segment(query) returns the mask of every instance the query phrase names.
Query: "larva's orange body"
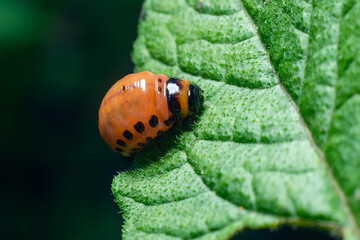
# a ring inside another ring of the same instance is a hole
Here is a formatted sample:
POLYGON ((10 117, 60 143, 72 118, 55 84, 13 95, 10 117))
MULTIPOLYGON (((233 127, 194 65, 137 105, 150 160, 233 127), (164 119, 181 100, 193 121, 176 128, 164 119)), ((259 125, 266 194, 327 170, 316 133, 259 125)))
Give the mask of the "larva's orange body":
POLYGON ((149 142, 171 128, 173 123, 185 118, 189 115, 189 111, 195 108, 189 107, 189 103, 196 106, 196 111, 200 108, 203 98, 200 88, 193 84, 191 84, 189 80, 173 78, 169 79, 166 75, 160 74, 156 75, 150 72, 147 71, 128 75, 114 84, 103 99, 99 112, 99 127, 100 133, 109 146, 115 151, 127 156, 134 154, 145 146, 149 142), (196 100, 198 104, 192 104, 196 100))

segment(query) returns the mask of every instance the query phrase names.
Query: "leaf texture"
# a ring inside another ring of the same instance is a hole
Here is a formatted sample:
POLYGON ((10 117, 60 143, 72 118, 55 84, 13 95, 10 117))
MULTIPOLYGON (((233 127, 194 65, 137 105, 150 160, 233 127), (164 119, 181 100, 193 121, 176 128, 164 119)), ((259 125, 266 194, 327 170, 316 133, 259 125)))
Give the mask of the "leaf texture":
POLYGON ((176 139, 167 141, 166 150, 158 153, 149 147, 137 157, 134 170, 121 173, 114 178, 112 190, 124 216, 123 239, 226 239, 245 228, 269 228, 284 224, 317 226, 343 234, 346 239, 359 239, 360 209, 360 79, 360 1, 306 1, 289 0, 285 1, 219 0, 146 0, 143 7, 144 14, 139 26, 139 35, 134 45, 133 59, 138 72, 146 70, 189 79, 199 85, 205 92, 205 108, 191 131, 179 131, 176 139))

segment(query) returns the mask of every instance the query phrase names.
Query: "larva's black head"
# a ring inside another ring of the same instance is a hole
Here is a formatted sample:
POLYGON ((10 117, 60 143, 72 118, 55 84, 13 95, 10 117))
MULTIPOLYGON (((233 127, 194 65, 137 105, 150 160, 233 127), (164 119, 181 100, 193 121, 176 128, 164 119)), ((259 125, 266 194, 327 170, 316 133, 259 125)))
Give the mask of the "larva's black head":
POLYGON ((166 93, 168 102, 168 106, 170 111, 175 119, 172 121, 177 121, 182 120, 189 117, 189 113, 199 113, 204 101, 203 91, 196 85, 191 83, 189 80, 185 79, 174 78, 170 78, 167 82, 166 89, 166 93))
POLYGON ((188 97, 189 110, 194 113, 198 113, 202 106, 204 101, 203 91, 200 87, 195 84, 190 84, 189 88, 188 97))

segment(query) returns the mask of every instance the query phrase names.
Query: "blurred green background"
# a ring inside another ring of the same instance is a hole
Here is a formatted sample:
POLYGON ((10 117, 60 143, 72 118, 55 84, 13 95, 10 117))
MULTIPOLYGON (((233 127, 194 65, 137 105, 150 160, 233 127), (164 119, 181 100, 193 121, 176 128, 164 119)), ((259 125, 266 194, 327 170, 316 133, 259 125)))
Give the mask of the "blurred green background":
POLYGON ((121 160, 118 155, 112 152, 100 137, 97 127, 97 111, 103 97, 110 86, 117 80, 134 70, 131 60, 132 43, 136 39, 138 19, 142 4, 141 0, 64 1, 32 0, 0 0, 0 74, 2 94, 1 141, 2 164, 0 172, 1 195, 1 239, 121 239, 122 217, 111 193, 112 178, 119 171, 123 171, 130 164, 121 160))
MULTIPOLYGON (((33 0, 0 0, 0 69, 2 109, 0 143, 1 153, 0 184, 1 190, 0 239, 121 239, 122 217, 111 193, 112 177, 119 172, 129 168, 129 162, 122 161, 120 156, 112 152, 101 138, 97 130, 98 108, 105 93, 114 82, 133 71, 131 59, 132 43, 136 39, 138 19, 141 10, 142 0, 63 1, 33 0)), ((286 227, 276 232, 266 230, 258 231, 247 230, 239 234, 236 239, 331 239, 327 233, 309 229, 294 232, 292 228, 286 227)))

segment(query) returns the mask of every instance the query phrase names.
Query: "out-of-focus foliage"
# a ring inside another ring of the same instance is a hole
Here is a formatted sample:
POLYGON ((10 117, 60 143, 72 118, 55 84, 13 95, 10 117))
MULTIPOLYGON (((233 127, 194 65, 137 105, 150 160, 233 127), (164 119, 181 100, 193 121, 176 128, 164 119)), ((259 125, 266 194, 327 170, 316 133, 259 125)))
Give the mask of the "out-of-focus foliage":
POLYGON ((97 127, 97 111, 103 97, 108 89, 114 82, 133 71, 133 65, 130 58, 133 42, 136 38, 136 30, 142 1, 138 0, 69 1, 27 0, 0 0, 0 30, 1 132, 0 136, 1 160, 0 175, 1 197, 0 235, 3 239, 121 239, 122 219, 111 191, 111 184, 114 174, 130 165, 110 150, 100 137, 97 127))

